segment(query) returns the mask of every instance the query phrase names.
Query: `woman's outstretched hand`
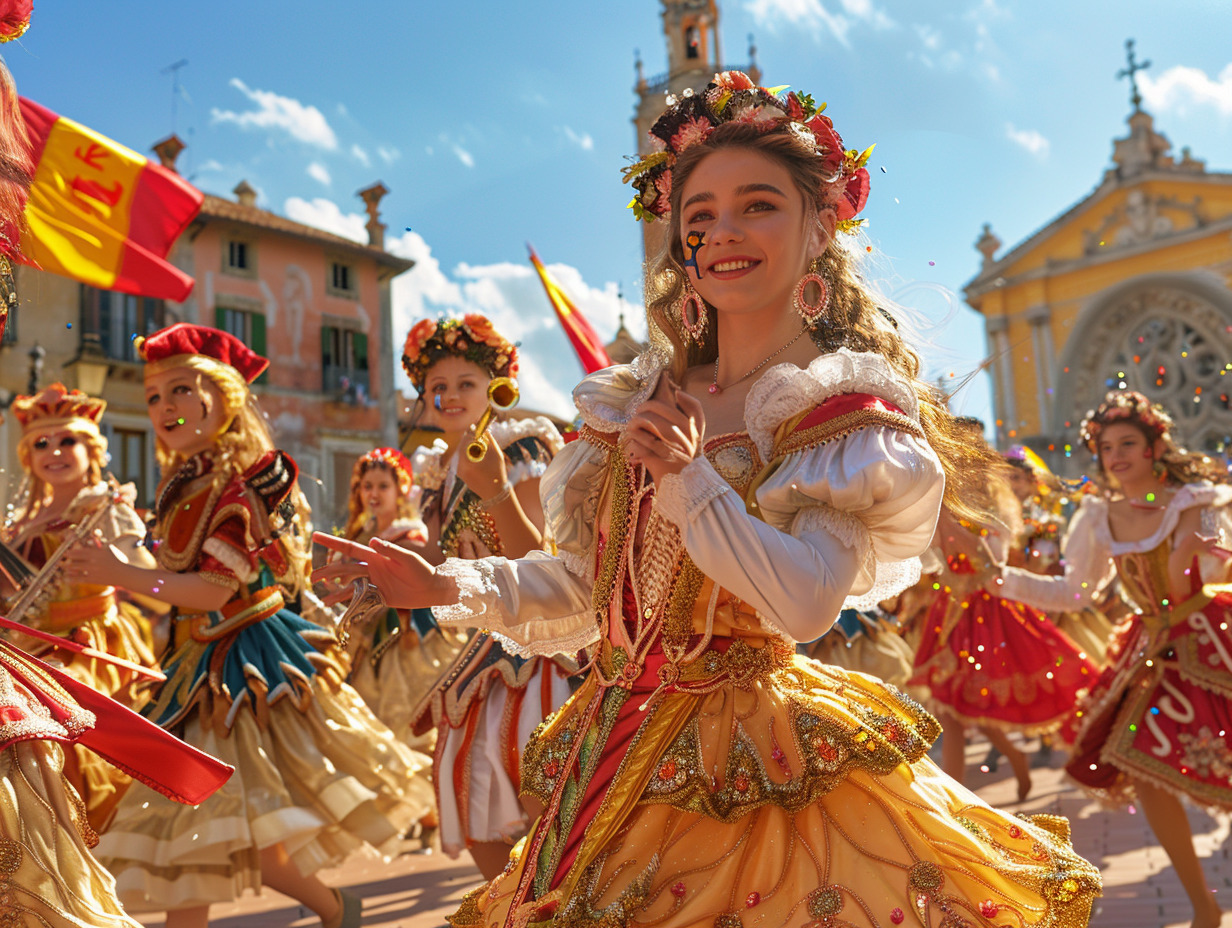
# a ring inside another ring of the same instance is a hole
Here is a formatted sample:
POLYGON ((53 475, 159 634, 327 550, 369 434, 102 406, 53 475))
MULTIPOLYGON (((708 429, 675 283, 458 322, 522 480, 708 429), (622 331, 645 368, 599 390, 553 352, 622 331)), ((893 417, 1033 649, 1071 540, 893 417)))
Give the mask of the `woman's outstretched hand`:
POLYGON ((653 396, 644 402, 629 422, 625 430, 626 452, 632 462, 643 464, 656 484, 667 474, 677 474, 701 452, 705 427, 704 414, 700 403, 675 385, 665 372, 661 377, 653 396))
POLYGON ((327 606, 349 600, 351 596, 350 583, 361 577, 366 577, 376 586, 385 602, 392 607, 400 609, 420 608, 457 602, 459 595, 456 584, 451 578, 439 576, 434 567, 416 553, 378 538, 368 546, 320 532, 313 534, 314 542, 341 555, 345 560, 332 563, 314 570, 312 576, 313 583, 331 581, 346 587, 323 597, 327 606))

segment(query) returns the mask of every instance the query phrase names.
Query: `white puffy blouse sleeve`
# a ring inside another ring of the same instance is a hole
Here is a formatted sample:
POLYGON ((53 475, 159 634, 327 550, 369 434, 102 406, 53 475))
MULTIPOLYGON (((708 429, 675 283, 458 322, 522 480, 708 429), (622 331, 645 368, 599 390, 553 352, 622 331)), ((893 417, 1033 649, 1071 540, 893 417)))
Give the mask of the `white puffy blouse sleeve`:
POLYGON ((656 505, 680 528, 688 554, 700 570, 756 609, 766 623, 797 641, 816 639, 830 627, 845 604, 866 593, 884 600, 915 582, 919 575, 918 556, 927 549, 935 529, 944 488, 944 476, 939 460, 923 438, 896 428, 869 426, 832 441, 785 455, 772 475, 759 486, 748 506, 703 457, 692 461, 678 476, 663 479, 656 505))
POLYGON ((1001 595, 1007 599, 1024 603, 1045 611, 1079 610, 1093 603, 1102 589, 1110 582, 1116 573, 1111 551, 1111 539, 1107 526, 1107 503, 1102 497, 1088 496, 1081 503, 1071 519, 1061 549, 1065 575, 1057 576, 1039 575, 1022 568, 1005 567, 1002 574, 1001 595))
POLYGON ((435 619, 442 625, 485 628, 498 638, 510 651, 521 656, 573 654, 597 640, 600 634, 591 602, 594 517, 606 453, 588 441, 575 440, 557 454, 541 478, 540 489, 548 537, 559 556, 535 552, 517 560, 495 557, 472 560, 449 558, 437 571, 454 579, 461 595, 457 603, 432 608, 435 619))

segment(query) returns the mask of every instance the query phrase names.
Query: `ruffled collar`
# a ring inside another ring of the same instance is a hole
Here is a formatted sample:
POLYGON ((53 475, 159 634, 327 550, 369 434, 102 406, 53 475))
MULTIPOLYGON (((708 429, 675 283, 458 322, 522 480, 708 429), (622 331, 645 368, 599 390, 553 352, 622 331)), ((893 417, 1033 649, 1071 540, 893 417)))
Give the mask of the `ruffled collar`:
POLYGON ((1108 517, 1109 511, 1108 500, 1101 496, 1088 497, 1082 504, 1098 509, 1100 516, 1096 523, 1098 536, 1114 556, 1152 551, 1173 534, 1183 513, 1192 508, 1221 508, 1232 504, 1232 486, 1199 482, 1185 485, 1179 489, 1168 504, 1160 524, 1151 535, 1143 539, 1131 541, 1118 541, 1113 538, 1108 517))
MULTIPOLYGON (((774 433, 785 420, 812 409, 832 396, 854 392, 870 393, 895 405, 916 422, 919 418, 918 399, 912 386, 879 354, 852 351, 844 348, 817 357, 804 369, 787 362, 767 369, 754 383, 746 399, 744 419, 748 433, 765 461, 772 455, 774 433)), ((653 350, 638 357, 632 364, 612 366, 587 377, 575 388, 573 396, 585 424, 599 432, 620 434, 639 406, 651 395, 668 360, 653 350)))

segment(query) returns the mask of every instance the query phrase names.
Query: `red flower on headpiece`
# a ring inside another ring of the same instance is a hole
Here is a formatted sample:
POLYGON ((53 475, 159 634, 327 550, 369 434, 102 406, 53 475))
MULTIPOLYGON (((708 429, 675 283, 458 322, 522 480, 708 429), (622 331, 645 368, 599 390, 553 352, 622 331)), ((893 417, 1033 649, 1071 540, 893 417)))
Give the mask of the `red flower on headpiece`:
POLYGON ((410 331, 404 344, 404 354, 408 361, 413 362, 418 358, 424 344, 436 333, 437 323, 431 319, 422 319, 410 331))
POLYGON ((187 323, 178 323, 135 342, 139 355, 149 364, 181 355, 199 355, 209 357, 233 368, 251 384, 269 365, 269 360, 256 353, 232 334, 215 328, 187 323))
POLYGON ((845 189, 836 206, 837 217, 839 221, 852 219, 862 211, 866 205, 870 190, 870 179, 867 169, 861 167, 849 178, 845 189))
POLYGON ((731 91, 755 89, 756 85, 744 72, 734 70, 717 73, 713 81, 717 86, 731 91))
POLYGON ((706 141, 714 131, 714 126, 706 119, 699 117, 687 119, 670 140, 670 148, 674 153, 679 154, 692 145, 706 141))
POLYGON ((812 133, 818 146, 822 151, 826 171, 833 174, 837 174, 841 168, 844 160, 844 149, 842 140, 838 133, 834 130, 832 122, 829 118, 821 114, 817 114, 805 124, 812 133))

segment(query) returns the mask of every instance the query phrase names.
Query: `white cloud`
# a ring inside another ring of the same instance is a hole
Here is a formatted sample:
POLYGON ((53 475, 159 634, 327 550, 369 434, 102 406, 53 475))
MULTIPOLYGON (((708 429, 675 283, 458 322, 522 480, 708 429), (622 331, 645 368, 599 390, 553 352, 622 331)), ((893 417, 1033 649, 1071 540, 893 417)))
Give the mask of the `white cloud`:
POLYGON ((885 12, 875 7, 871 0, 839 0, 839 9, 831 10, 820 0, 749 0, 745 6, 759 25, 773 29, 783 22, 793 26, 810 26, 817 30, 827 30, 841 45, 850 45, 849 34, 853 27, 862 24, 879 30, 893 28, 896 24, 885 12))
POLYGON ((401 153, 396 147, 382 145, 377 147, 377 155, 387 164, 391 164, 401 157, 401 153))
MULTIPOLYGON (((475 311, 487 315, 502 334, 521 345, 519 382, 525 407, 550 412, 571 420, 576 413, 571 398, 572 388, 582 376, 582 370, 529 262, 503 262, 487 265, 460 264, 450 272, 445 272, 426 241, 416 232, 408 231, 385 240, 390 253, 415 261, 414 268, 392 280, 391 295, 395 343, 389 353, 391 360, 400 357, 403 340, 415 322, 425 317, 456 316, 475 311)), ((577 268, 562 264, 548 264, 549 271, 604 340, 614 336, 622 313, 634 337, 645 336, 642 310, 620 297, 615 282, 596 287, 589 285, 577 268)), ((355 213, 343 213, 334 202, 320 197, 309 201, 294 196, 285 202, 285 214, 290 218, 360 242, 366 242, 365 217, 355 213)), ((410 393, 409 381, 398 364, 396 371, 396 386, 410 393)))
POLYGON ((327 187, 332 186, 332 178, 327 168, 319 162, 313 162, 305 169, 308 176, 327 187))
POLYGON ((366 150, 358 144, 352 144, 350 151, 352 156, 364 167, 366 168, 371 166, 371 160, 366 150))
POLYGON ((1148 108, 1158 111, 1173 110, 1184 112, 1191 107, 1212 107, 1222 116, 1232 115, 1232 62, 1224 67, 1217 77, 1211 78, 1201 69, 1183 66, 1176 66, 1161 73, 1156 80, 1144 72, 1138 79, 1142 96, 1148 108))
POLYGON ((216 172, 226 170, 223 164, 215 159, 210 159, 197 167, 195 171, 202 172, 216 172))
POLYGON ((455 143, 452 147, 454 153, 462 164, 469 168, 473 168, 475 163, 472 154, 461 146, 455 143))
POLYGON ((334 202, 326 198, 314 198, 310 201, 297 197, 290 197, 285 201, 284 212, 288 218, 361 243, 367 243, 366 219, 358 214, 344 214, 334 202))
POLYGON ((337 137, 324 116, 315 106, 306 105, 295 99, 282 96, 270 91, 251 89, 239 78, 233 78, 229 83, 256 105, 257 109, 244 112, 238 112, 214 108, 211 112, 211 120, 216 123, 232 123, 243 128, 274 129, 284 130, 297 140, 331 151, 337 149, 337 137))
POLYGON ((594 142, 592 136, 587 133, 577 133, 571 127, 565 126, 563 131, 569 141, 576 145, 583 150, 588 151, 592 150, 594 146, 594 142))
POLYGON ((1031 154, 1042 159, 1047 157, 1050 147, 1050 142, 1038 130, 1028 129, 1019 130, 1011 123, 1006 124, 1006 138, 1018 145, 1031 154))

